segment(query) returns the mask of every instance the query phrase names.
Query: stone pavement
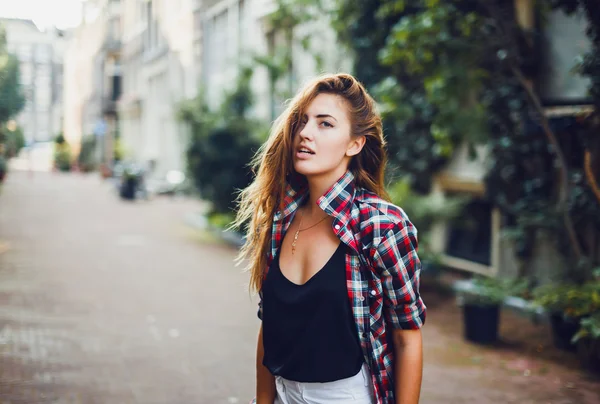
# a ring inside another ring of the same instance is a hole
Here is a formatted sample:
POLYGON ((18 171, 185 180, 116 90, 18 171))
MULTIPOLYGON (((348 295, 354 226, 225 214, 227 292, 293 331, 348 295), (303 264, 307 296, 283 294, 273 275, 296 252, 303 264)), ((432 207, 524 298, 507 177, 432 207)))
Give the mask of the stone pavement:
MULTIPOLYGON (((183 219, 201 208, 196 201, 162 198, 144 202, 127 203, 119 200, 109 185, 94 174, 26 173, 12 171, 0 194, 0 404, 63 403, 223 404, 248 402, 254 390, 254 359, 257 328, 256 303, 246 290, 247 276, 232 264, 236 252, 205 234, 186 226, 183 219)), ((509 335, 504 345, 493 349, 466 345, 460 334, 460 314, 450 298, 425 291, 425 298, 430 310, 425 330, 425 368, 422 403, 498 404, 503 403, 600 403, 600 385, 578 371, 573 358, 544 348, 547 331, 520 318, 503 317, 503 335, 509 335)))
POLYGON ((198 210, 197 202, 165 199, 128 204, 119 200, 110 187, 95 175, 44 173, 37 172, 31 177, 24 173, 12 172, 0 195, 0 241, 8 246, 0 258, 0 403, 247 403, 253 391, 255 340, 259 324, 255 315, 255 304, 245 289, 246 275, 232 264, 234 250, 201 239, 182 222, 185 215, 198 210))

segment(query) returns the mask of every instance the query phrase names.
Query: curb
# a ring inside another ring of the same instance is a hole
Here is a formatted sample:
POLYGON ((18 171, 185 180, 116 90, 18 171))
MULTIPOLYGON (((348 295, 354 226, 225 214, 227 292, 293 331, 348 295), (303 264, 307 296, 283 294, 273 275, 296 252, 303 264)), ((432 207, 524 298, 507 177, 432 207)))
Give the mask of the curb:
POLYGON ((211 225, 203 214, 193 213, 194 214, 189 214, 184 217, 184 222, 189 226, 198 230, 208 231, 226 243, 236 248, 240 248, 244 245, 246 240, 245 236, 240 233, 234 231, 222 229, 211 225))

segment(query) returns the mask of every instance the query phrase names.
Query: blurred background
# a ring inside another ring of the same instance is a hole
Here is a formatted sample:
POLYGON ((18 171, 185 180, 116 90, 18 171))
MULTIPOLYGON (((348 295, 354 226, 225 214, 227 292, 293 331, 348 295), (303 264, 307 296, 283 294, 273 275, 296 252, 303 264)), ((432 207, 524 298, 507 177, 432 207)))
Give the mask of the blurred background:
POLYGON ((22 0, 0 4, 0 401, 10 403, 236 403, 249 401, 253 394, 257 301, 246 292, 247 276, 232 262, 245 237, 228 227, 235 214, 235 195, 253 179, 247 166, 285 104, 305 81, 322 72, 352 72, 374 96, 383 117, 389 156, 387 183, 392 202, 402 206, 419 230, 419 251, 423 264, 422 294, 429 310, 425 339, 424 403, 599 403, 600 397, 600 2, 579 0, 22 0))

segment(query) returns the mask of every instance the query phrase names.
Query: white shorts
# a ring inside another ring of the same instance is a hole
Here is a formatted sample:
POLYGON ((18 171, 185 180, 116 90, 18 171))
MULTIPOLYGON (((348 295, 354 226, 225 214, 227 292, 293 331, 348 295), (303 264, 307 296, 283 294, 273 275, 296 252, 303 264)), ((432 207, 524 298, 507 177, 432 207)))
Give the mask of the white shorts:
POLYGON ((274 404, 336 404, 348 403, 371 404, 375 403, 370 372, 364 363, 359 373, 352 377, 331 382, 321 383, 307 383, 290 381, 279 376, 275 377, 276 390, 277 394, 274 404))

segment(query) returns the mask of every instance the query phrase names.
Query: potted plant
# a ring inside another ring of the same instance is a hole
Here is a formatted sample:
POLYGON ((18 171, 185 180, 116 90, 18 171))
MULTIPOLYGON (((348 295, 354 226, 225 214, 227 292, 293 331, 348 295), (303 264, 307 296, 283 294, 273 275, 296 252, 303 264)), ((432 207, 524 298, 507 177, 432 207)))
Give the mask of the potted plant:
POLYGON ((136 199, 137 192, 142 184, 143 180, 143 171, 140 166, 134 163, 129 163, 124 165, 121 178, 120 191, 120 195, 122 199, 128 200, 132 200, 136 199))
POLYGON ((576 347, 572 342, 575 335, 579 331, 581 319, 600 310, 600 281, 595 280, 580 284, 570 283, 554 284, 549 284, 538 287, 533 291, 534 303, 542 307, 548 312, 551 328, 553 341, 556 347, 566 350, 575 351, 576 347))
POLYGON ((470 341, 481 344, 488 344, 496 342, 498 338, 498 332, 500 317, 500 308, 506 297, 521 294, 528 284, 523 280, 492 278, 479 276, 474 278, 469 290, 462 291, 459 296, 459 302, 463 307, 464 330, 465 338, 470 341))
POLYGON ((0 183, 3 182, 7 172, 7 163, 5 157, 0 154, 0 183))
MULTIPOLYGON (((572 340, 573 344, 576 344, 579 358, 583 368, 594 373, 600 373, 600 312, 597 312, 592 315, 581 319, 580 323, 580 327, 578 331, 574 336, 572 340)), ((598 294, 596 298, 600 299, 600 294, 598 294)))

